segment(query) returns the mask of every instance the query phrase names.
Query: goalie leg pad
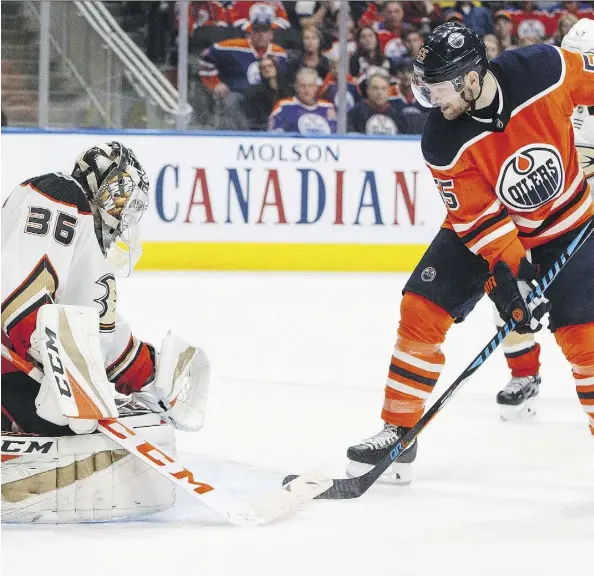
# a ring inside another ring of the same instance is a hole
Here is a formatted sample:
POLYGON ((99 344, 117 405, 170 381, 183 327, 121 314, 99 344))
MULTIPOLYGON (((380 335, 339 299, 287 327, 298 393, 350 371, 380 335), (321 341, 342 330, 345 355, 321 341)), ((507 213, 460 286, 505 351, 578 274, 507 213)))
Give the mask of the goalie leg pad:
MULTIPOLYGON (((175 501, 175 487, 169 481, 101 434, 78 435, 59 438, 12 434, 2 432, 2 522, 35 523, 73 523, 103 521, 147 515, 171 508, 175 501)), ((123 417, 129 427, 135 427, 148 439, 175 454, 175 440, 173 426, 162 423, 157 414, 123 417)))

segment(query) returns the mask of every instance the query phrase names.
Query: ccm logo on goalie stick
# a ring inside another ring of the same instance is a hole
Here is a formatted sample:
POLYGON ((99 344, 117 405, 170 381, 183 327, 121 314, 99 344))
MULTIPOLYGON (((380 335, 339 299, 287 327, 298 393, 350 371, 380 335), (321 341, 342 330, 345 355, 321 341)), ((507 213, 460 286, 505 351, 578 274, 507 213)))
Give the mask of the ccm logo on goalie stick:
POLYGON ((148 459, 157 467, 164 468, 170 476, 178 480, 187 480, 188 484, 194 487, 192 490, 198 494, 204 494, 215 489, 207 484, 196 481, 193 476, 192 472, 182 467, 173 459, 146 440, 142 439, 132 430, 128 428, 117 420, 110 419, 100 421, 101 427, 122 440, 130 440, 136 445, 132 446, 127 442, 125 448, 130 451, 134 450, 141 454, 144 459, 148 459))
POLYGON ((46 327, 45 332, 48 339, 45 344, 47 349, 51 367, 61 395, 71 397, 72 395, 70 387, 66 378, 62 362, 59 357, 59 352, 55 344, 57 336, 52 330, 46 327), (50 352, 50 350, 54 352, 55 356, 50 352))

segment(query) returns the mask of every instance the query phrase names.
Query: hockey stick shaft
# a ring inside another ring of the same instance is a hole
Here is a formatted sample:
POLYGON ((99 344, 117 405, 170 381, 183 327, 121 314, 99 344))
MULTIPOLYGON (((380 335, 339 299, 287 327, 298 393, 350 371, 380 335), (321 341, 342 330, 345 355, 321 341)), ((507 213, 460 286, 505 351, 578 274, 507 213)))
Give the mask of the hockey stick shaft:
MULTIPOLYGON (((425 413, 417 423, 394 447, 389 454, 372 469, 358 477, 346 479, 335 479, 331 488, 316 498, 320 499, 347 499, 360 497, 388 468, 403 452, 425 428, 434 417, 451 399, 454 394, 467 381, 495 350, 508 334, 516 328, 516 323, 512 320, 503 326, 477 356, 444 393, 425 413)), ((594 230, 594 219, 590 218, 583 226, 575 238, 562 253, 543 277, 539 280, 538 284, 528 298, 529 302, 546 291, 551 284, 575 253, 586 241, 594 230)), ((293 480, 293 476, 287 478, 293 480)))
MULTIPOLYGON (((144 438, 139 433, 125 425, 120 419, 98 420, 98 429, 110 439, 183 490, 213 510, 228 521, 236 525, 263 524, 277 519, 289 513, 327 489, 331 484, 330 480, 325 479, 320 483, 315 477, 304 477, 297 483, 291 483, 252 503, 241 501, 206 482, 195 480, 201 477, 180 464, 175 458, 144 438)), ((14 366, 41 384, 44 375, 42 371, 2 344, 2 356, 14 366)))

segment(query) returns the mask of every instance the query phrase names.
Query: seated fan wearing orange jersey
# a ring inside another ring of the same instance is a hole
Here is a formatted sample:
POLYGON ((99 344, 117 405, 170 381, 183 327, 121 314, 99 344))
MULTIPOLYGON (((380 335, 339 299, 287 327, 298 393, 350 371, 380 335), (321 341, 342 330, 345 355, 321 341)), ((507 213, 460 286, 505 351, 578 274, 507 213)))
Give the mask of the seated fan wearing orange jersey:
MULTIPOLYGON (((415 57, 412 85, 417 101, 431 109, 422 135, 421 150, 448 211, 444 223, 404 287, 396 344, 390 362, 382 412, 383 430, 348 450, 349 474, 359 475, 378 463, 419 420, 446 360, 441 347, 452 323, 463 321, 486 291, 503 321, 515 320, 517 333, 540 330, 542 316, 549 310, 549 327, 572 369, 578 397, 589 419, 590 431, 594 434, 594 287, 594 237, 585 242, 544 295, 528 303, 526 299, 540 270, 546 271, 594 213, 589 186, 579 162, 571 118, 576 105, 594 106, 594 55, 570 52, 553 46, 539 45, 508 51, 489 63, 483 41, 471 30, 458 23, 448 23, 435 28, 415 57)), ((397 483, 410 483, 418 443, 416 439, 386 472, 383 479, 397 483)))

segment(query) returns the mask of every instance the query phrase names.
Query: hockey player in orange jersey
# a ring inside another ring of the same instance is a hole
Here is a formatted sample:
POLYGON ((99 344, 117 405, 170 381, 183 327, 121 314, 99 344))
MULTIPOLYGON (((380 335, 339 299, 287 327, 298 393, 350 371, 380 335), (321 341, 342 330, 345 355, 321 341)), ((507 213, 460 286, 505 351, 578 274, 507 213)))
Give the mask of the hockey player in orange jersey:
MULTIPOLYGON (((447 23, 434 29, 414 60, 413 88, 418 102, 432 108, 425 125, 421 143, 423 155, 448 211, 446 220, 404 288, 398 333, 389 368, 382 414, 383 430, 348 450, 349 473, 358 475, 377 463, 420 418, 446 360, 441 348, 451 324, 462 321, 487 291, 503 320, 515 319, 518 333, 540 330, 542 317, 550 308, 549 325, 572 370, 578 396, 594 434, 594 275, 594 237, 580 249, 545 294, 528 304, 526 298, 539 271, 546 271, 594 212, 589 186, 579 163, 570 116, 577 105, 594 105, 594 56, 570 52, 545 44, 509 51, 488 63, 484 43, 473 31, 457 23, 447 23)), ((388 478, 397 483, 411 482, 411 462, 415 460, 418 444, 416 439, 388 471, 388 478)))
MULTIPOLYGON (((513 332, 503 341, 502 348, 512 376, 507 385, 497 395, 497 402, 500 406, 502 420, 509 420, 535 414, 533 403, 538 393, 541 380, 539 372, 540 366, 540 347, 532 333, 520 334, 513 332)), ((594 185, 594 107, 578 105, 574 111, 572 118, 576 144, 580 162, 591 187, 594 185)), ((576 52, 594 52, 594 20, 584 19, 575 24, 564 37, 561 45, 564 49, 576 52)), ((501 321, 497 314, 497 323, 502 327, 501 321)))

